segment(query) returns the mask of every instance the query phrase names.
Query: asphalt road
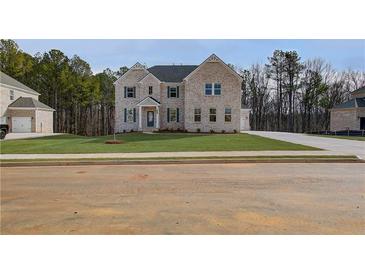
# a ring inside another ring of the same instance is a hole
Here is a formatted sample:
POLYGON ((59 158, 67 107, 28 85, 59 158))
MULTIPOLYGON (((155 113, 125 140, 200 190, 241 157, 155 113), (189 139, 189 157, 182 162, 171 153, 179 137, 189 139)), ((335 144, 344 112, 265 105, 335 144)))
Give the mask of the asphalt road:
POLYGON ((113 166, 32 167, 17 167, 1 168, 1 234, 7 234, 365 234, 365 163, 282 164, 272 164, 201 164, 113 166))

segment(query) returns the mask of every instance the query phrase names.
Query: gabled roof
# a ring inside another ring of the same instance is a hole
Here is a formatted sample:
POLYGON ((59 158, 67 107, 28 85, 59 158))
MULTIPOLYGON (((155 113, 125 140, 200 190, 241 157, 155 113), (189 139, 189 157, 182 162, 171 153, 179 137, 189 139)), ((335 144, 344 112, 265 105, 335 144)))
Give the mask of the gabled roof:
POLYGON ((138 103, 137 102, 137 106, 159 106, 160 104, 161 103, 154 98, 150 96, 147 96, 138 103))
MULTIPOLYGON (((145 67, 146 66, 144 66, 138 62, 135 64, 122 75, 113 83, 114 85, 119 81, 125 77, 130 71, 135 70, 145 70, 148 75, 148 72, 145 67)), ((144 78, 145 76, 142 77, 142 78, 138 80, 138 81, 144 78)))
POLYGON ((184 78, 197 68, 199 66, 193 65, 159 65, 148 68, 147 70, 155 76, 161 81, 166 82, 182 82, 184 78))
POLYGON ((186 80, 198 71, 204 64, 209 63, 220 63, 224 65, 227 69, 228 71, 229 69, 238 80, 243 81, 243 79, 241 75, 240 75, 233 69, 229 66, 215 54, 212 54, 198 66, 197 65, 196 69, 189 74, 183 79, 186 80))
MULTIPOLYGON (((224 62, 220 58, 214 54, 212 54, 203 62, 199 65, 158 65, 150 67, 146 70, 153 75, 162 82, 182 83, 184 79, 186 79, 196 72, 204 64, 208 62, 217 62, 221 63, 236 76, 239 80, 243 80, 241 76, 224 62)), ((137 63, 133 66, 125 73, 114 82, 114 84, 125 77, 129 71, 134 70, 145 70, 145 67, 139 63, 137 63)), ((145 78, 148 74, 137 80, 140 81, 145 78)))
POLYGON ((141 83, 149 76, 151 76, 155 79, 160 83, 161 81, 155 76, 151 73, 149 73, 147 74, 138 81, 140 83, 141 83))
POLYGON ((340 104, 333 107, 333 109, 339 109, 354 108, 365 107, 365 97, 363 98, 357 98, 351 99, 345 102, 340 104))
POLYGON ((3 84, 14 88, 22 90, 31 94, 37 95, 41 95, 39 93, 30 88, 13 78, 3 72, 0 71, 0 84, 3 84))
POLYGON ((10 108, 38 108, 50 110, 54 110, 54 109, 50 107, 43 103, 42 103, 35 99, 30 97, 20 97, 8 106, 10 108))

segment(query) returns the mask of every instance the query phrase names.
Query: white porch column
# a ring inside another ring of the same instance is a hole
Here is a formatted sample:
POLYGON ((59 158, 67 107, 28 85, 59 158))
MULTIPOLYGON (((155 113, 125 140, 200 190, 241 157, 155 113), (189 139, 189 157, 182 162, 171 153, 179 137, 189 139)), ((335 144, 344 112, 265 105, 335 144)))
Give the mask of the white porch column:
POLYGON ((138 129, 141 130, 142 130, 142 106, 139 106, 139 114, 138 112, 139 116, 138 114, 139 120, 138 129))
POLYGON ((159 111, 159 106, 156 106, 156 128, 159 129, 160 127, 159 111))

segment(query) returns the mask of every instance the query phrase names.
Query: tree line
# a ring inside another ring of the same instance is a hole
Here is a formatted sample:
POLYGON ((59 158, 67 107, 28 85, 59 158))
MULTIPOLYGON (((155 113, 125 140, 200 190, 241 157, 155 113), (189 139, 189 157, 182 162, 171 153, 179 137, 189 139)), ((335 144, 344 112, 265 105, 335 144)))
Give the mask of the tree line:
POLYGON ((349 99, 352 91, 365 86, 365 73, 360 71, 347 70, 343 71, 337 71, 326 61, 318 58, 309 60, 302 62, 300 57, 296 51, 289 51, 275 50, 272 56, 268 58, 267 63, 263 65, 259 64, 254 64, 249 69, 239 70, 244 80, 242 86, 243 93, 242 98, 242 103, 249 106, 251 110, 250 122, 252 129, 257 130, 287 131, 290 132, 310 132, 324 130, 329 130, 330 122, 330 109, 339 104, 349 99))
MULTIPOLYGON (((251 108, 250 125, 253 130, 266 130, 300 132, 308 132, 329 129, 330 109, 335 105, 343 102, 349 98, 350 92, 365 85, 365 73, 351 70, 337 71, 328 63, 321 59, 307 60, 303 62, 296 51, 289 51, 275 50, 265 65, 259 64, 254 64, 248 69, 235 69, 243 76, 241 103, 251 108)), ((113 134, 114 128, 114 120, 115 102, 113 82, 128 70, 125 66, 116 71, 107 68, 103 72, 94 74, 89 64, 76 55, 69 57, 59 50, 55 49, 42 53, 38 53, 33 56, 21 50, 14 40, 0 40, 0 70, 42 94, 39 100, 55 109, 54 120, 54 131, 88 136, 113 134)))
POLYGON ((14 40, 0 40, 0 70, 40 93, 40 101, 55 109, 54 116, 54 131, 88 136, 113 134, 114 125, 114 88, 113 83, 120 75, 126 71, 127 67, 122 67, 117 71, 113 71, 107 67, 102 73, 93 74, 90 66, 86 61, 75 55, 70 58, 63 53, 62 51, 55 49, 42 53, 38 53, 33 56, 21 50, 14 40))

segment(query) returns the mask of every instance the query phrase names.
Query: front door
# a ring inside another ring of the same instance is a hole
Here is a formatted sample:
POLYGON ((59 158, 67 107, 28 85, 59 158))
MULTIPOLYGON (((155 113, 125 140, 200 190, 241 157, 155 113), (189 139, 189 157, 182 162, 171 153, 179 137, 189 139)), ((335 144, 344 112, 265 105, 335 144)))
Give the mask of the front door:
POLYGON ((147 127, 154 127, 154 112, 152 111, 147 111, 147 127))

